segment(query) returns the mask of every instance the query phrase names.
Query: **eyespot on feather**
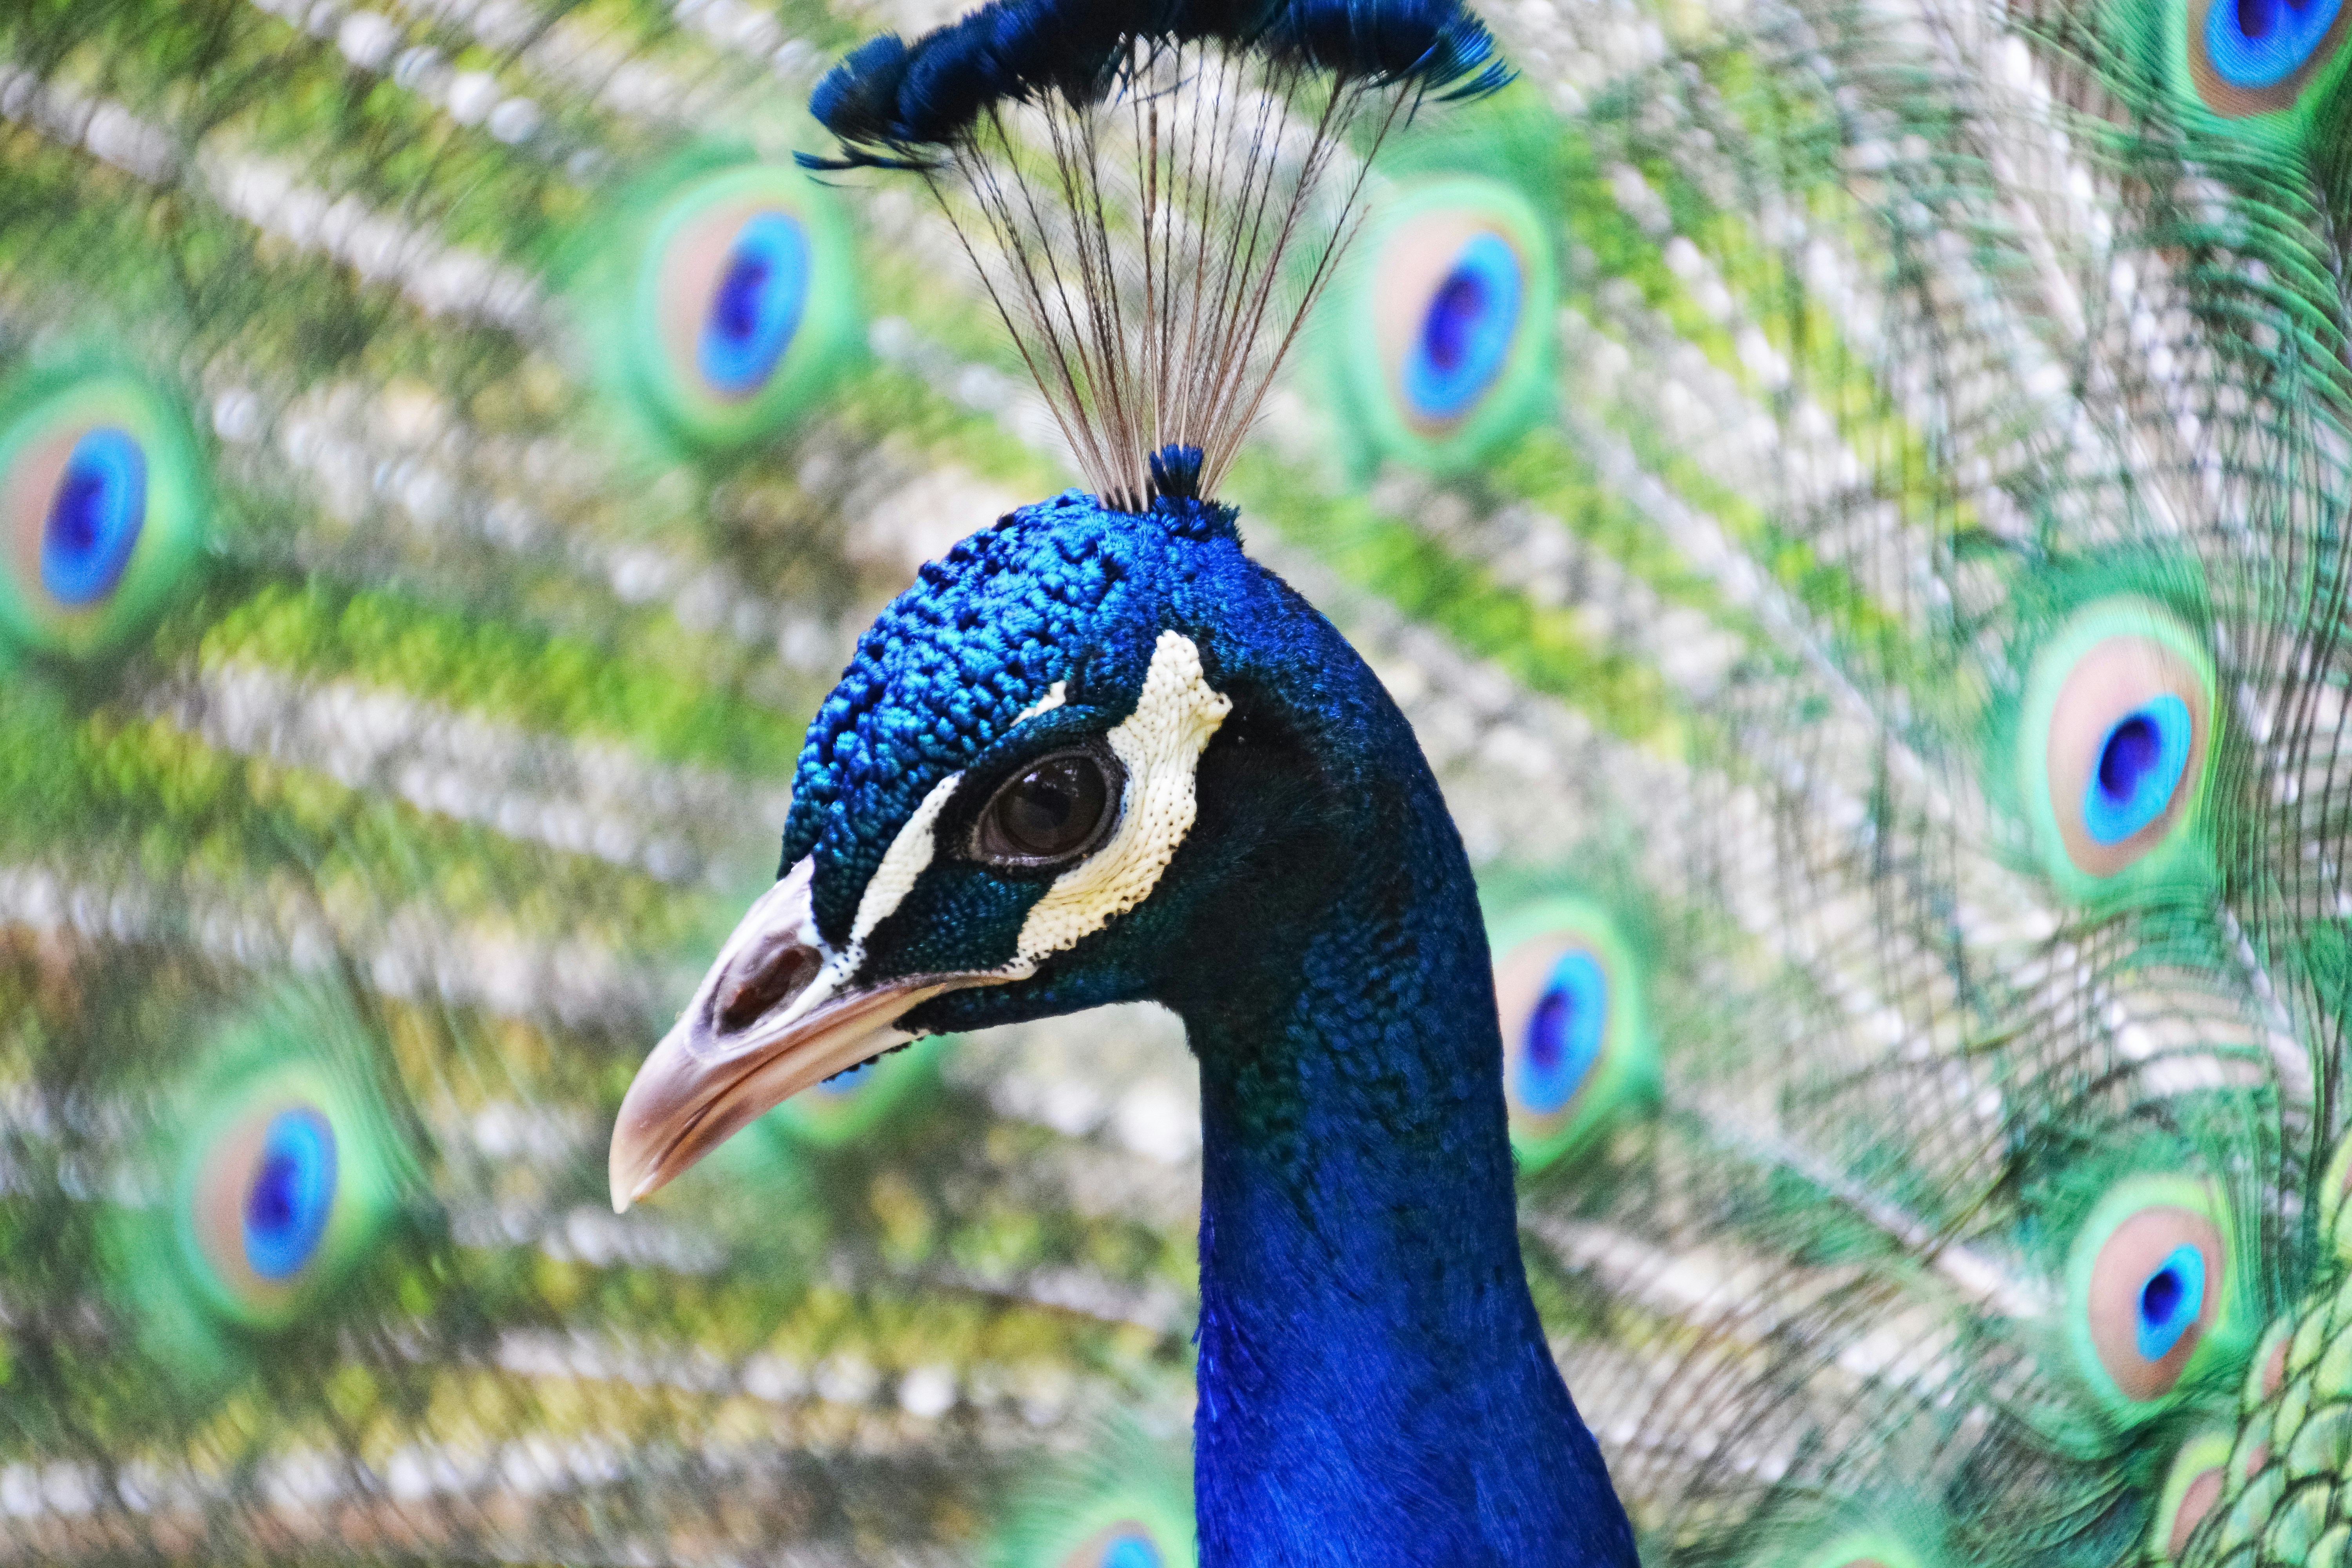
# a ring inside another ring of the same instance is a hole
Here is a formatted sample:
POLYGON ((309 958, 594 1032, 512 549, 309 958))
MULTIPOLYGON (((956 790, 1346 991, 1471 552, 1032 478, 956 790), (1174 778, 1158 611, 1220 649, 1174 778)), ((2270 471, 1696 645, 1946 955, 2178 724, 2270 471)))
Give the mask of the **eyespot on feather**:
POLYGON ((2215 747, 2216 685, 2212 659, 2181 621, 2150 601, 2126 597, 2095 603, 2074 616, 2033 656, 2021 715, 2020 788, 2053 880, 2076 897, 2086 897, 2179 867, 2198 840, 2215 747))
POLYGON ((1503 1037, 1505 1093, 1512 1141, 1523 1171, 1535 1172, 1583 1148, 1627 1105, 1654 1096, 1658 1071, 1642 970, 1605 910, 1583 900, 1559 897, 1522 909, 1497 924, 1492 935, 1497 1005, 1503 1037))
POLYGON ((1168 1561, 1146 1524, 1137 1521, 1118 1521, 1098 1531, 1060 1560, 1060 1568, 1165 1568, 1168 1561))
POLYGON ((184 418, 173 405, 128 372, 26 374, 0 395, 0 645, 74 660, 116 651, 146 627, 171 591, 184 578, 202 542, 205 502, 200 459, 184 418))
POLYGON ((862 340, 852 247, 828 194, 797 168, 719 160, 706 153, 620 201, 615 220, 598 228, 572 300, 598 351, 603 377, 624 408, 641 416, 662 441, 704 451, 726 450, 782 432, 832 384, 862 340))
POLYGON ((266 1322, 282 1314, 316 1262, 334 1213, 340 1177, 332 1123, 317 1098, 286 1090, 251 1105, 196 1152, 185 1177, 183 1213, 192 1271, 210 1290, 223 1312, 246 1322, 266 1322))
POLYGON ((2352 30, 2352 8, 2342 0, 2185 0, 2179 45, 2196 97, 2209 111, 2229 121, 2291 111, 2307 104, 2342 64, 2352 30))
POLYGON ((1119 1426, 1098 1435, 1088 1450, 1059 1464, 1034 1471, 981 1556, 989 1568, 1193 1568, 1197 1561, 1194 1514, 1186 1465, 1134 1429, 1119 1426))
POLYGON ((1816 1547, 1771 1553, 1756 1561, 1780 1568, 1926 1568, 1939 1559, 1913 1547, 1906 1534, 1885 1524, 1847 1526, 1816 1547))
POLYGON ((2232 1260, 2226 1215, 2211 1186, 2190 1177, 2147 1174, 2124 1178, 2095 1205, 2070 1248, 2068 1269, 2070 1329, 2085 1379, 2116 1413, 2134 1419, 2160 1411, 2190 1374, 2234 1343, 2232 1260))
POLYGON ((156 1106, 142 1164, 152 1169, 161 1202, 112 1211, 108 1228, 113 1290, 142 1323, 142 1343, 176 1382, 203 1388, 287 1337, 333 1325, 342 1291, 389 1232, 415 1169, 373 1086, 373 1039, 341 999, 298 989, 260 1000, 213 1026, 199 1042, 188 1077, 156 1106))
POLYGON ((1441 475, 1470 467, 1531 426, 1548 407, 1552 390, 1557 282, 1550 231, 1514 187, 1474 176, 1451 176, 1409 184, 1370 212, 1322 310, 1327 373, 1332 397, 1362 467, 1388 458, 1441 475))

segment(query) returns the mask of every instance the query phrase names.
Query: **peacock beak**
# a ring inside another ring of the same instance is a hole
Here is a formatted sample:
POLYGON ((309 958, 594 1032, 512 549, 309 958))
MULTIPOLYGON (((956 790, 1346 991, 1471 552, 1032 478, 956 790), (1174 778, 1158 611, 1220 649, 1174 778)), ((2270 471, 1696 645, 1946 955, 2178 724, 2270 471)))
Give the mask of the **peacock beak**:
POLYGON ((916 1037, 895 1026, 908 1011, 943 992, 1003 978, 993 974, 927 974, 860 986, 849 984, 857 958, 830 952, 816 930, 811 900, 813 862, 805 858, 755 902, 730 938, 680 1018, 641 1066, 623 1100, 610 1146, 609 1173, 615 1213, 677 1177, 745 1125, 792 1095, 916 1037))

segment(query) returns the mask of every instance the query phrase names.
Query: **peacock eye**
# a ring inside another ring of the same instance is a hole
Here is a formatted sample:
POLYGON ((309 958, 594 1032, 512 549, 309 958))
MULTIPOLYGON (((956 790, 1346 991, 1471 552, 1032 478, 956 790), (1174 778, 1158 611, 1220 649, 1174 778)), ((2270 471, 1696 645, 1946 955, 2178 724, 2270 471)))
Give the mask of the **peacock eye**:
POLYGON ((2242 118, 2292 107, 2316 70, 2343 50, 2346 34, 2344 0, 2208 0, 2190 8, 2189 44, 2192 71, 2200 96, 2214 112, 2226 118, 2242 118))
POLYGON ((1064 1559, 1060 1568, 1163 1568, 1165 1560, 1146 1527, 1136 1522, 1124 1522, 1112 1526, 1064 1559))
POLYGON ((1522 912, 1496 933, 1496 989, 1505 1051, 1505 1091, 1513 1143, 1523 1168, 1533 1172, 1581 1146, 1624 1103, 1648 1090, 1655 1077, 1638 966, 1610 918, 1597 907, 1576 900, 1554 900, 1522 912))
MULTIPOLYGON (((750 164, 705 174, 663 192, 639 232, 624 327, 608 332, 615 381, 671 436, 698 447, 725 447, 771 434, 786 424, 827 381, 857 340, 856 309, 845 242, 822 191, 793 169, 750 164)), ((590 295, 590 324, 600 319, 590 295)))
POLYGON ((1589 952, 1572 948, 1559 956, 1547 975, 1520 1035, 1519 1049, 1513 1058, 1513 1086, 1517 1102, 1538 1116, 1556 1113, 1572 1100, 1597 1065, 1609 1014, 1609 984, 1599 961, 1589 952))
POLYGON ((18 393, 12 410, 0 416, 0 637, 45 652, 88 656, 111 648, 138 628, 193 554, 198 521, 195 462, 183 426, 135 381, 110 375, 45 384, 18 393))
POLYGON ((374 1090, 376 1039, 337 997, 294 990, 226 1019, 209 1041, 199 1041, 190 1077, 157 1106, 135 1169, 152 1169, 169 1180, 164 1202, 110 1208, 105 1229, 111 1293, 140 1322, 143 1348, 174 1379, 200 1387, 237 1370, 253 1354, 318 1327, 331 1332, 343 1312, 325 1310, 389 1226, 415 1174, 412 1158, 374 1090))
POLYGON ((245 1260, 257 1277, 282 1281, 299 1273, 314 1258, 331 1213, 337 1187, 335 1142, 331 1127, 316 1110, 305 1107, 281 1112, 272 1120, 264 1134, 259 1162, 245 1194, 243 1229, 245 1260))
POLYGON ((337 1138, 324 1106, 308 1099, 263 1106, 238 1117, 200 1155, 190 1184, 189 1229, 202 1276, 231 1315, 252 1322, 274 1315, 319 1259, 342 1184, 337 1138))
POLYGON ((1421 310, 1419 322, 1404 348, 1400 375, 1404 406, 1416 422, 1443 428, 1465 416, 1492 384, 1503 366, 1520 318, 1524 281, 1522 260, 1507 241, 1491 230, 1478 230, 1463 242, 1421 310))
POLYGON ((1924 1557, 1906 1538, 1885 1527, 1867 1526, 1842 1533, 1819 1549, 1783 1559, 1804 1568, 1919 1568, 1924 1557))
POLYGON ((802 225, 791 214, 758 206, 744 213, 721 210, 705 232, 689 234, 669 261, 677 273, 674 294, 665 286, 665 310, 674 310, 682 339, 687 323, 693 323, 693 368, 704 385, 720 400, 738 401, 757 395, 790 346, 807 300, 810 249, 802 225))
POLYGON ((1037 760, 1001 785, 984 806, 972 830, 971 857, 1003 870, 1043 870, 1059 868, 1085 857, 1099 846, 1116 821, 1125 770, 1108 749, 1089 746, 1057 752, 1037 760))
POLYGON ((1549 382, 1549 329, 1555 285, 1546 228, 1528 204, 1507 186, 1484 179, 1456 178, 1426 185, 1390 204, 1370 220, 1360 260, 1351 261, 1328 309, 1334 394, 1370 458, 1396 458, 1439 472, 1464 466, 1524 429, 1537 415, 1549 382))
POLYGON ((1194 1568, 1195 1512, 1187 1475, 1172 1456, 1135 1436, 1126 1435, 1037 1472, 1034 1485, 1008 1509, 983 1560, 1049 1568, 1194 1568))
POLYGON ((2181 837, 2202 796, 2214 709, 2211 663, 2180 623, 2143 602, 2125 601, 2094 607, 2076 618, 2035 660, 2029 680, 2024 787, 2047 844, 2045 858, 2060 880, 2087 890, 2116 878, 2181 837))
POLYGON ((2171 1394, 2223 1312, 2227 1292, 2228 1253, 2210 1194, 2200 1184, 2186 1180, 2145 1178, 2125 1184, 2101 1204, 2077 1242, 2072 1269, 2080 1331, 2105 1383, 2130 1405, 2148 1405, 2171 1394))
POLYGON ((39 575, 42 585, 58 604, 79 609, 96 601, 115 588, 144 527, 147 507, 146 465, 141 445, 126 431, 112 426, 96 426, 79 435, 63 455, 40 525, 39 575))

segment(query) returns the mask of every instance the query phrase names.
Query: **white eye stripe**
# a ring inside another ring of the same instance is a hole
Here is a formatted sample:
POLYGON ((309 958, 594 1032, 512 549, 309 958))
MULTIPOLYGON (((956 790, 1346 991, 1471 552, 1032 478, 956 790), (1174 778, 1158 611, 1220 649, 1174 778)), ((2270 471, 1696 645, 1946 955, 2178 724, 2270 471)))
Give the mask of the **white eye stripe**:
POLYGON ((779 1027, 810 1013, 840 992, 864 966, 866 941, 878 924, 895 911, 936 856, 934 824, 962 776, 961 772, 948 775, 935 784, 895 837, 863 890, 847 941, 837 952, 826 947, 810 918, 804 936, 825 955, 818 973, 774 1023, 779 1027))
POLYGON ((1196 813, 1195 775, 1200 756, 1233 704, 1206 683, 1197 647, 1173 630, 1161 632, 1134 711, 1105 737, 1128 773, 1119 821, 1108 841, 1090 858, 1057 877, 1024 921, 1014 959, 1005 966, 1009 974, 1026 974, 1046 955, 1067 948, 1148 898, 1192 826, 1196 813))
MULTIPOLYGON (((956 790, 963 774, 960 770, 938 781, 896 836, 861 896, 847 947, 854 953, 861 952, 865 940, 880 922, 895 911, 936 857, 935 826, 937 818, 956 790)), ((1066 682, 1056 680, 1043 698, 1015 716, 1015 725, 1066 704, 1066 682)))
POLYGON ((937 854, 934 827, 937 817, 953 794, 963 774, 960 772, 947 775, 936 783, 895 837, 861 895, 847 946, 852 954, 861 952, 865 940, 882 921, 895 911, 937 854))

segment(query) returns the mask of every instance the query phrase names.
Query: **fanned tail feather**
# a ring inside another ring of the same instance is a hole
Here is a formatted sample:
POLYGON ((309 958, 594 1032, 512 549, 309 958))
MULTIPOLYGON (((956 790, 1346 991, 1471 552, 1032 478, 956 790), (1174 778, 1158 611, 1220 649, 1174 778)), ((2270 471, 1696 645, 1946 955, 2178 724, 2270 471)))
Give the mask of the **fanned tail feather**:
POLYGON ((1173 1025, 1141 1009, 899 1056, 784 1109, 678 1202, 605 1215, 601 1137, 636 1052, 691 983, 686 964, 767 868, 800 727, 874 607, 954 539, 1075 475, 1111 497, 1206 488, 1241 506, 1252 545, 1341 624, 1411 717, 1488 885, 1529 1269, 1555 1351, 1655 1562, 1734 1565, 2315 1561, 2338 1520, 2343 1032, 2352 982, 2343 861, 2352 45, 2311 5, 1496 4, 1485 30, 1364 31, 1362 6, 1166 6, 1163 44, 1122 49, 1097 7, 1011 6, 1028 34, 871 44, 824 7, 406 3, 372 8, 116 0, 0 19, 0 1555, 33 1560, 940 1561, 1114 1548, 1128 1523, 1180 1563, 1194 1239, 1198 1114, 1173 1025), (920 168, 956 217, 844 170, 805 178, 808 89, 850 163, 920 168), (1297 79, 1243 81, 1223 44, 1277 26, 1297 79), (1223 126, 1186 125, 1172 98, 1223 69, 1223 126), (1285 237, 1186 291, 1250 226, 1285 237), (1162 238, 1148 279, 1109 259, 1135 231, 1162 238), (1195 330, 1231 335, 1224 355, 1153 348, 1195 330))

